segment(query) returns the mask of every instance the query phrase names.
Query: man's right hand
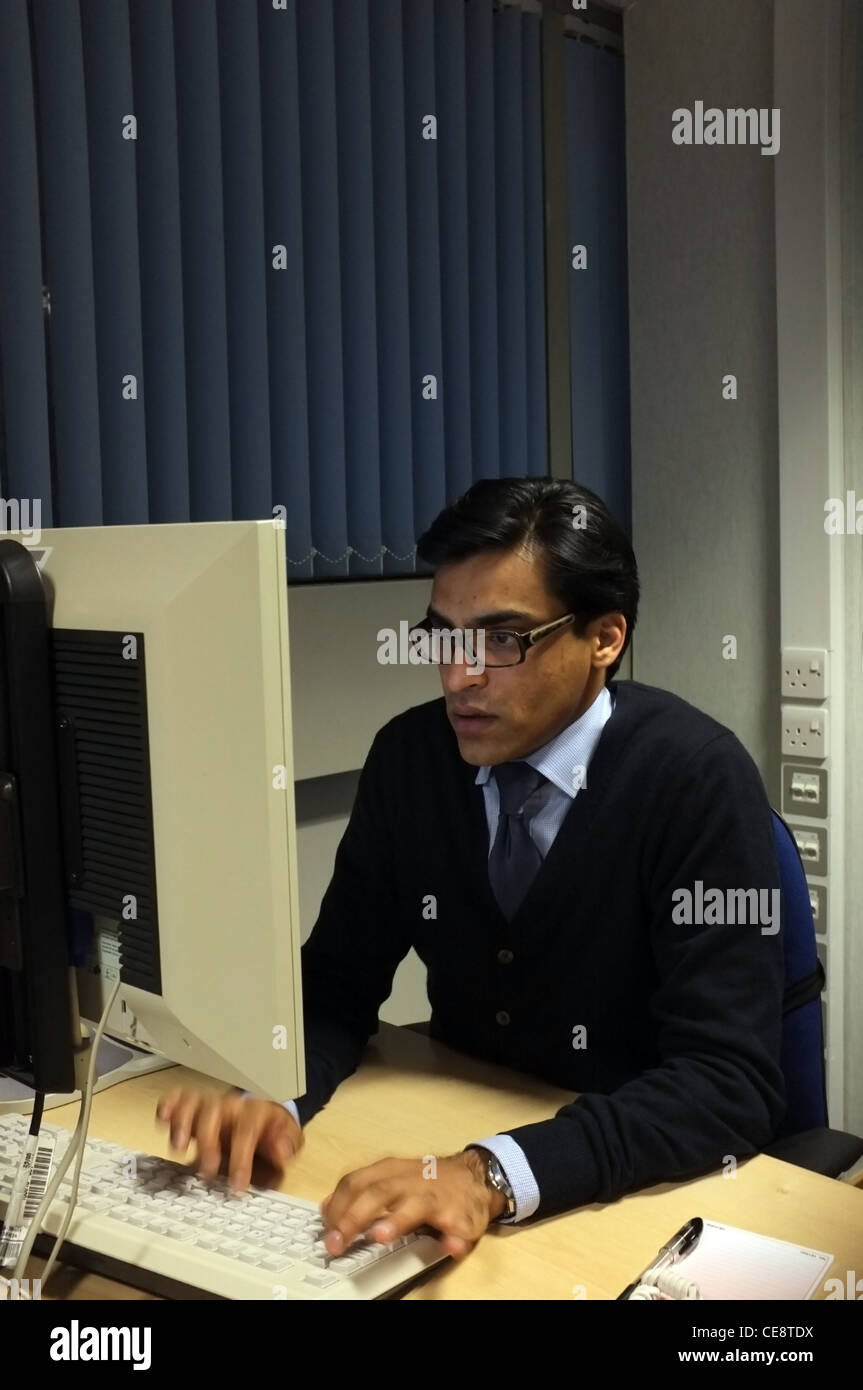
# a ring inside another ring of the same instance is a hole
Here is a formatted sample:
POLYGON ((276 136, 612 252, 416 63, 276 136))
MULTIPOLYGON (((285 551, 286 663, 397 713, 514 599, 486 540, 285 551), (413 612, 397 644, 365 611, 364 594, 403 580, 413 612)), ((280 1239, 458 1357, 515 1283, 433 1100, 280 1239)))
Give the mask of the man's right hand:
POLYGON ((240 1191, 249 1185, 252 1175, 253 1160, 257 1158, 280 1174, 292 1156, 303 1146, 303 1133, 290 1111, 276 1102, 244 1097, 237 1092, 211 1093, 176 1088, 161 1097, 156 1110, 157 1119, 170 1125, 170 1142, 173 1149, 184 1155, 192 1138, 196 1140, 199 1172, 205 1177, 214 1177, 226 1162, 230 1184, 240 1191))

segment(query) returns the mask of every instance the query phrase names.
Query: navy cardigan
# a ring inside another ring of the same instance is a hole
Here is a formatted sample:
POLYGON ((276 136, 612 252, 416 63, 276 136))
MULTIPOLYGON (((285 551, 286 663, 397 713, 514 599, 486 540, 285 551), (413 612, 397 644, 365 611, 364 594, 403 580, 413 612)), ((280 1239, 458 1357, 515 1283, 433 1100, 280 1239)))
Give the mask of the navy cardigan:
POLYGON ((676 890, 687 889, 696 902, 711 890, 779 889, 769 802, 755 764, 732 732, 675 695, 632 681, 611 683, 615 706, 594 752, 587 776, 514 920, 507 924, 491 892, 487 874, 488 832, 476 768, 463 762, 441 698, 393 718, 375 737, 315 927, 302 952, 308 1092, 297 1103, 304 1124, 359 1062, 399 963, 413 945, 427 966, 432 1035, 460 1051, 527 1072, 579 1095, 549 1118, 508 1131, 522 1147, 540 1188, 538 1219, 587 1202, 607 1201, 645 1184, 682 1178, 751 1154, 769 1142, 785 1113, 780 1059, 783 969, 781 936, 760 918, 749 922, 681 923, 676 890))

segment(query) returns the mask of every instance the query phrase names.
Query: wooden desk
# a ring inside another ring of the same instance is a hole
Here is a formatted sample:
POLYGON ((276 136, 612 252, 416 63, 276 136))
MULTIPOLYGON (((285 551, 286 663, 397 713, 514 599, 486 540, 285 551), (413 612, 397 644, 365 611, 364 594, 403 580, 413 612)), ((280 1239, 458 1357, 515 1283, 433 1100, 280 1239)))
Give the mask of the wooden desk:
MULTIPOLYGON (((718 1174, 687 1182, 658 1185, 608 1205, 594 1205, 523 1228, 494 1228, 464 1262, 447 1261, 405 1296, 410 1299, 528 1300, 614 1299, 684 1221, 697 1215, 832 1252, 836 1258, 827 1277, 844 1277, 848 1268, 863 1272, 863 1190, 763 1156, 741 1163, 734 1178, 718 1174)), ((286 1172, 282 1188, 302 1197, 320 1201, 344 1173, 385 1156, 444 1155, 495 1132, 548 1117, 572 1095, 534 1080, 466 1057, 413 1032, 382 1024, 358 1073, 344 1082, 329 1105, 308 1124, 305 1147, 286 1172)), ((154 1119, 157 1097, 180 1081, 221 1086, 179 1067, 124 1083, 94 1097, 90 1134, 169 1158, 166 1131, 154 1119)), ((52 1275, 49 1297, 80 1299, 150 1298, 130 1287, 65 1266, 52 1275)), ((48 1113, 47 1122, 74 1125, 78 1108, 66 1107, 48 1113)), ((34 1259, 30 1274, 37 1274, 40 1261, 34 1259)))

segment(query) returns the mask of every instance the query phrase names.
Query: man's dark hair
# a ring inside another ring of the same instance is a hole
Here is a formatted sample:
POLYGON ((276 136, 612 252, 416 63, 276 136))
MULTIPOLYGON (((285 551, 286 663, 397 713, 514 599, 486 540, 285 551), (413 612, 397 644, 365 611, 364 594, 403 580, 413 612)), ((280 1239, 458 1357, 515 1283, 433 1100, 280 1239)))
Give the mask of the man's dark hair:
POLYGON ((574 631, 582 637, 589 622, 608 612, 623 612, 628 630, 620 656, 607 670, 606 683, 612 679, 629 644, 637 617, 639 585, 635 556, 627 536, 597 494, 570 481, 530 477, 481 480, 439 514, 417 543, 418 557, 435 568, 487 551, 527 547, 542 557, 547 586, 575 617, 574 631))

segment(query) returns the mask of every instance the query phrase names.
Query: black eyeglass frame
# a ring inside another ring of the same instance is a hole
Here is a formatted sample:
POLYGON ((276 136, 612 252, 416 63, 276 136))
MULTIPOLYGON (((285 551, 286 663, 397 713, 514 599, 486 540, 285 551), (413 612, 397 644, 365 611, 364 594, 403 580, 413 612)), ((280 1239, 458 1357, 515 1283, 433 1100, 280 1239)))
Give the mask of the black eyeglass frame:
MULTIPOLYGON (((505 635, 515 638, 519 648, 519 660, 500 664, 496 666, 492 664, 491 669, 509 669, 524 662, 529 649, 547 636, 576 621, 576 615, 571 613, 537 626, 522 634, 513 630, 493 628, 495 635, 505 635)), ((418 629, 429 633, 435 629, 435 625, 431 619, 427 617, 411 627, 409 635, 418 629)), ((459 631, 459 629, 447 629, 451 631, 459 631)))

